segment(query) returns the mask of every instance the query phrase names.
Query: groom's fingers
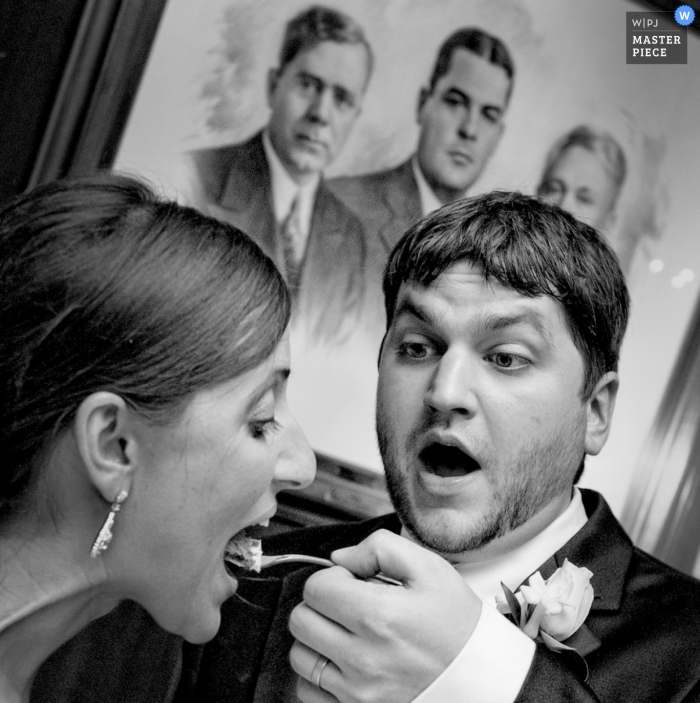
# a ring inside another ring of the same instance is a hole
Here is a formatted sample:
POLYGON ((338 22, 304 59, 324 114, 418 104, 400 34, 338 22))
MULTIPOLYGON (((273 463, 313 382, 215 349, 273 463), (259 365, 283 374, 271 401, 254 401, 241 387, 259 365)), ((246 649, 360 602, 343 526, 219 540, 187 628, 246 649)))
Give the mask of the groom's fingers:
MULTIPOLYGON (((382 609, 391 605, 404 590, 403 586, 395 586, 359 579, 346 570, 339 567, 317 572, 307 579, 304 589, 304 604, 320 616, 350 632, 362 631, 362 621, 376 609, 382 609)), ((327 634, 329 638, 334 638, 337 634, 327 632, 320 621, 314 628, 318 634, 327 634)))
MULTIPOLYGON (((380 571, 402 581, 402 586, 386 585, 357 578, 343 567, 335 567, 317 572, 308 579, 304 592, 304 602, 295 608, 290 619, 290 630, 293 636, 308 649, 327 657, 332 663, 327 681, 330 691, 342 703, 361 701, 380 701, 384 703, 404 703, 412 700, 443 672, 462 649, 476 626, 481 610, 481 602, 451 565, 440 557, 393 534, 384 532, 366 540, 353 550, 334 553, 334 558, 361 576, 370 576, 380 571)), ((303 658, 294 668, 305 678, 315 678, 307 669, 314 664, 303 658)))
MULTIPOLYGON (((341 661, 342 653, 352 648, 352 636, 348 630, 332 618, 328 618, 303 602, 292 611, 289 621, 289 629, 294 638, 307 648, 298 651, 293 662, 293 667, 298 674, 305 675, 304 667, 306 663, 316 664, 309 661, 309 657, 305 651, 309 650, 316 654, 320 654, 332 661, 341 661)), ((311 679, 310 675, 305 678, 311 679)))
POLYGON ((452 602, 459 602, 467 607, 460 619, 467 637, 476 624, 481 604, 452 566, 441 557, 395 534, 381 529, 355 547, 334 552, 332 556, 343 568, 333 568, 316 573, 307 580, 304 591, 304 602, 315 611, 353 633, 362 634, 394 616, 400 625, 403 614, 420 605, 428 612, 444 612, 438 600, 447 598, 452 602), (404 586, 396 586, 354 578, 348 570, 361 577, 370 577, 380 572, 402 582, 404 586))
POLYGON ((333 688, 333 678, 339 676, 331 659, 324 664, 325 657, 317 652, 296 641, 290 652, 289 658, 292 668, 299 676, 299 682, 297 686, 297 695, 303 701, 311 701, 318 703, 337 700, 330 692, 333 688), (318 669, 320 664, 322 668, 318 669))
POLYGON ((453 568, 443 558, 396 534, 383 529, 377 531, 355 546, 337 550, 332 553, 331 557, 334 562, 344 567, 356 575, 365 578, 381 573, 403 583, 408 586, 417 579, 422 581, 432 573, 435 579, 439 580, 442 574, 446 573, 453 568))
POLYGON ((338 703, 338 699, 331 694, 315 686, 300 676, 299 678, 296 691, 297 697, 301 703, 338 703))

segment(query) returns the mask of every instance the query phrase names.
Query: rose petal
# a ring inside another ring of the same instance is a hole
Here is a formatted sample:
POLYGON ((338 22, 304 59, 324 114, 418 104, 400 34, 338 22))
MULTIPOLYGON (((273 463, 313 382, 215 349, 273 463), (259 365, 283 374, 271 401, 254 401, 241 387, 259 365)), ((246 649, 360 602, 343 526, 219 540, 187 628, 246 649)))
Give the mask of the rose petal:
POLYGON ((532 605, 536 605, 541 602, 542 598, 542 593, 536 589, 528 586, 522 585, 519 592, 523 595, 524 600, 528 603, 532 605))

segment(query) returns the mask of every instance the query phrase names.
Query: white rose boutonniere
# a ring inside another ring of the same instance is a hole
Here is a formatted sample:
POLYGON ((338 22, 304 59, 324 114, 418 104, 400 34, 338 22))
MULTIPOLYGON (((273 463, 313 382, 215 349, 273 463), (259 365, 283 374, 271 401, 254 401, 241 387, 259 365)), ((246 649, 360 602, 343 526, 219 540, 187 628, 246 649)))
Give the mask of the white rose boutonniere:
POLYGON ((516 624, 526 635, 556 651, 572 650, 573 648, 561 643, 573 635, 582 625, 589 613, 594 596, 590 580, 593 575, 591 571, 584 567, 577 567, 567 560, 545 581, 538 571, 529 578, 528 584, 521 586, 515 594, 503 584, 504 596, 497 597, 497 607, 500 612, 511 616, 516 624))

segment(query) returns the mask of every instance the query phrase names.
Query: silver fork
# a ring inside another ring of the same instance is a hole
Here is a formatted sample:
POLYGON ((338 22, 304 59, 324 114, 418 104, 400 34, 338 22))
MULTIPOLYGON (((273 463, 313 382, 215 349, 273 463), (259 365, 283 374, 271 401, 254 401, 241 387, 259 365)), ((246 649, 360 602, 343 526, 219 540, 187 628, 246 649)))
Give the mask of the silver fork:
MULTIPOLYGON (((263 555, 261 558, 261 570, 275 565, 298 562, 314 564, 326 567, 337 565, 329 559, 300 554, 283 554, 281 555, 263 555)), ((403 586, 404 583, 379 573, 366 579, 396 586, 403 586)))

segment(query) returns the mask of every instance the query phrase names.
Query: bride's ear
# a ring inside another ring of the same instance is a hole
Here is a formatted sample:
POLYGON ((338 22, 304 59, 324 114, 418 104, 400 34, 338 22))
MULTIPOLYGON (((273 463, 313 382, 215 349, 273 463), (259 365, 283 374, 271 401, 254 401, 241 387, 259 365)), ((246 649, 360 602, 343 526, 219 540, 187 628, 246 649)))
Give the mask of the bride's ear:
POLYGON ((77 410, 74 427, 78 450, 91 482, 107 502, 112 503, 121 491, 129 491, 137 465, 138 449, 133 424, 133 413, 122 397, 114 393, 101 391, 92 394, 83 400, 77 410))

